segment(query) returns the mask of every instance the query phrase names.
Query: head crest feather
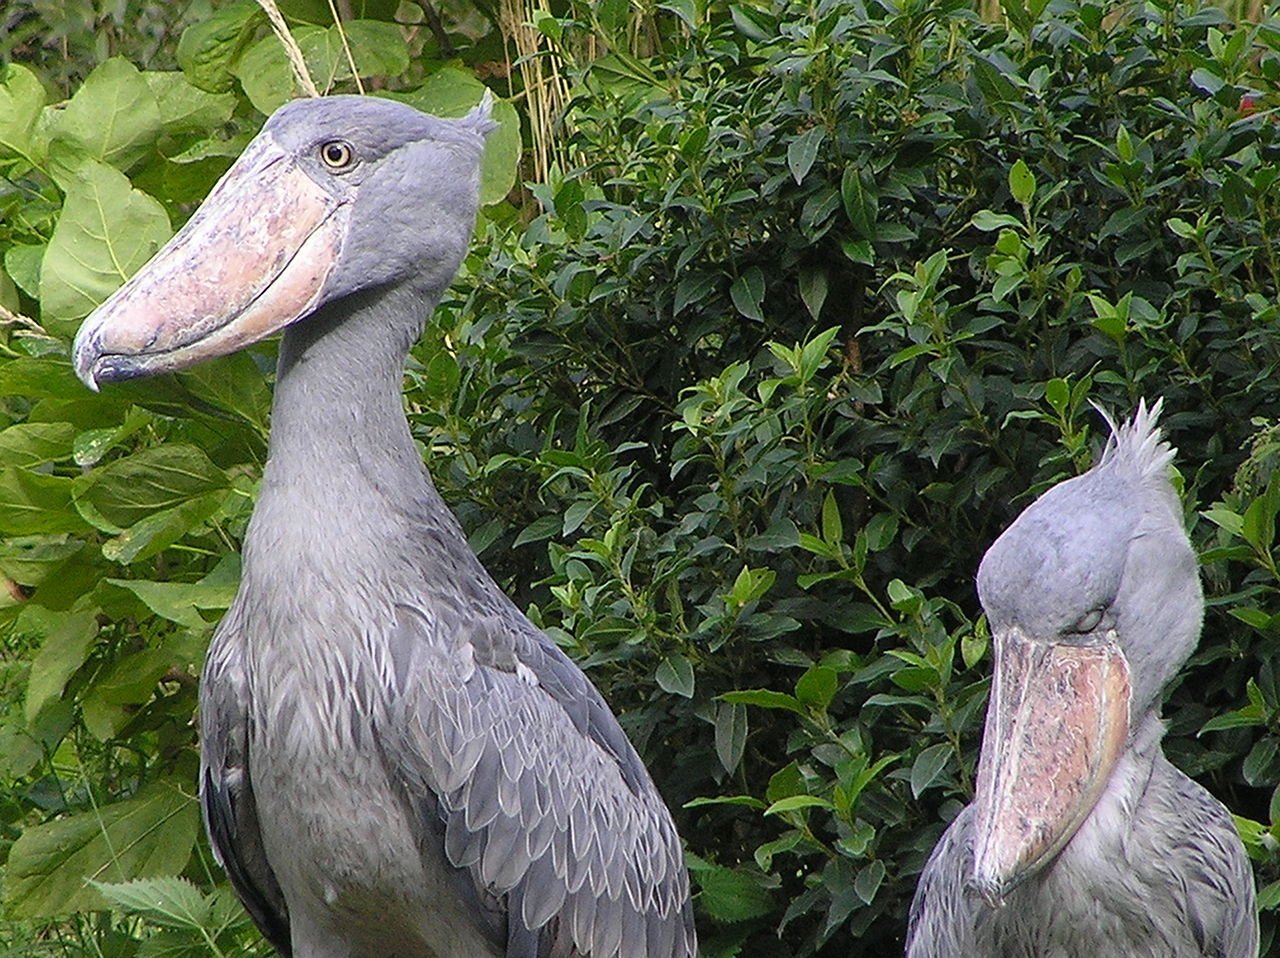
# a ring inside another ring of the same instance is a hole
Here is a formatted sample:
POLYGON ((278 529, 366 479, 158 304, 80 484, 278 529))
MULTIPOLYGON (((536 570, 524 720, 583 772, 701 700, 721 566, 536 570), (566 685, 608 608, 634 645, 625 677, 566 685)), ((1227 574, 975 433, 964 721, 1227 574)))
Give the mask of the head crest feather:
POLYGON ((486 88, 479 103, 474 107, 458 121, 462 126, 483 137, 497 129, 500 124, 492 118, 492 110, 494 102, 494 98, 490 90, 486 88))
POLYGON ((1095 408, 1104 417, 1112 433, 1095 468, 1111 467, 1127 473, 1139 481, 1164 480, 1167 476, 1167 471, 1175 456, 1175 450, 1163 437, 1159 424, 1163 400, 1157 400, 1150 408, 1142 398, 1132 418, 1119 424, 1103 409, 1095 403, 1095 408))

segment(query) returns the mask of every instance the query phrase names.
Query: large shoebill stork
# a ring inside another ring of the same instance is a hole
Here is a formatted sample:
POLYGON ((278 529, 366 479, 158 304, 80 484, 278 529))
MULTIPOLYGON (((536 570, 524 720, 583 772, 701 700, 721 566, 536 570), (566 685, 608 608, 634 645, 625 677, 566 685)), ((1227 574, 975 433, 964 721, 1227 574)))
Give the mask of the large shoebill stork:
POLYGON ((173 240, 86 320, 74 343, 74 367, 88 386, 187 367, 282 331, 267 467, 245 541, 241 589, 212 640, 201 685, 201 800, 212 845, 249 912, 278 951, 301 958, 688 958, 696 953, 686 868, 670 814, 608 706, 579 669, 511 603, 481 566, 429 478, 411 438, 401 402, 402 363, 465 253, 476 215, 480 158, 490 122, 487 103, 460 120, 442 120, 388 100, 332 96, 282 107, 173 240))
POLYGON ((1159 404, 1117 428, 1093 470, 1053 487, 1023 512, 986 553, 978 572, 978 590, 994 637, 995 669, 978 771, 976 798, 947 829, 926 866, 911 909, 907 958, 1254 958, 1259 940, 1253 877, 1227 808, 1170 763, 1162 753, 1161 693, 1198 642, 1204 608, 1196 558, 1184 530, 1179 501, 1166 472, 1174 452, 1159 436, 1159 404))

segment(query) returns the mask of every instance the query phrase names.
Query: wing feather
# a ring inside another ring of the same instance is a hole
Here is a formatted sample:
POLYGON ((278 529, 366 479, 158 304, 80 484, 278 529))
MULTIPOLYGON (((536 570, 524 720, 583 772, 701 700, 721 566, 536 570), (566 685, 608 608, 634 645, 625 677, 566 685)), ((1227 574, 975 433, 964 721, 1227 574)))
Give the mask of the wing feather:
POLYGON ((508 956, 604 958, 691 958, 697 952, 682 850, 669 815, 636 753, 600 695, 566 656, 511 607, 444 633, 437 620, 419 610, 401 606, 393 655, 402 684, 397 707, 403 710, 380 735, 399 739, 383 743, 394 773, 408 790, 426 789, 436 796, 448 861, 469 873, 479 890, 506 900, 508 956))
POLYGON ((211 643, 200 688, 201 746, 200 801, 212 849, 249 914, 262 933, 284 958, 291 956, 291 941, 288 909, 277 880, 267 860, 261 837, 248 763, 248 698, 244 678, 246 672, 239 658, 239 646, 235 641, 235 619, 229 615, 211 643))

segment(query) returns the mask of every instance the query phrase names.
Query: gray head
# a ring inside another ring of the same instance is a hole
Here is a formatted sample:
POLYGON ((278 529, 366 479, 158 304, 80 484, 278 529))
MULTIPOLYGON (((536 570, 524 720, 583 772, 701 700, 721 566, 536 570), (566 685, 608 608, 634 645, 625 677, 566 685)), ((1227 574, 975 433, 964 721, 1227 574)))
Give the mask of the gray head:
POLYGON ((77 336, 73 357, 78 374, 88 384, 178 369, 249 344, 308 316, 327 303, 364 289, 409 284, 428 298, 448 285, 464 255, 478 205, 479 172, 485 137, 494 127, 487 97, 463 119, 442 120, 392 100, 347 96, 295 101, 278 110, 181 231, 156 256, 87 319, 77 336))
POLYGON ((1132 420, 1113 428, 1111 436, 1097 464, 1085 474, 1054 486, 1023 512, 985 554, 977 576, 979 596, 994 633, 1014 628, 1043 640, 1080 644, 1114 633, 1133 675, 1132 723, 1157 706, 1160 693, 1194 649, 1200 633, 1203 604, 1197 561, 1185 531, 1180 505, 1167 471, 1175 453, 1158 432, 1159 402, 1149 410, 1142 402, 1132 420))
POLYGON ((1023 512, 987 552, 978 572, 978 591, 994 635, 995 669, 978 774, 974 884, 993 902, 1044 867, 1073 836, 1105 788, 1114 766, 1147 715, 1158 711, 1160 693, 1196 645, 1204 608, 1196 559, 1183 526, 1178 500, 1167 472, 1174 453, 1157 431, 1160 403, 1149 409, 1142 402, 1132 420, 1116 427, 1098 463, 1085 475, 1057 484, 1023 512))

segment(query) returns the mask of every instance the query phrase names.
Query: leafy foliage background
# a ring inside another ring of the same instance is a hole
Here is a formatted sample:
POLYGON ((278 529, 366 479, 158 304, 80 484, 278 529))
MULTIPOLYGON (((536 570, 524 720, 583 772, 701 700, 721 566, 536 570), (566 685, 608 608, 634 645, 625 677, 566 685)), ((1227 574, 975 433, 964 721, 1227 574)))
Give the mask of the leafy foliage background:
MULTIPOLYGON (((991 23, 957 0, 661 3, 340 3, 357 70, 373 88, 434 110, 461 111, 485 82, 510 99, 486 169, 486 206, 464 272, 411 358, 405 400, 425 457, 485 563, 602 688, 650 765, 689 843, 705 954, 885 955, 899 951, 913 883, 942 827, 970 797, 989 666, 988 635, 970 583, 982 550, 1040 490, 1087 467, 1105 432, 1090 400, 1118 414, 1162 396, 1210 600, 1201 648, 1169 694, 1167 752, 1233 808, 1257 869, 1268 955, 1280 896, 1280 740, 1277 426, 1280 23, 1171 0, 1139 4, 1009 0, 991 23), (539 140, 542 90, 506 52, 520 23, 536 33, 534 58, 569 91, 546 176, 514 186, 519 144, 539 140)), ((104 16, 91 3, 6 7, 0 79, 0 585, 0 837, 6 918, 0 941, 13 954, 187 955, 263 952, 212 865, 195 813, 195 678, 212 626, 235 592, 238 548, 266 452, 270 346, 181 375, 89 393, 70 374, 66 345, 80 319, 166 239, 293 85, 281 52, 252 2, 120 3, 104 16)), ((281 3, 321 85, 354 87, 328 3, 281 3)))

